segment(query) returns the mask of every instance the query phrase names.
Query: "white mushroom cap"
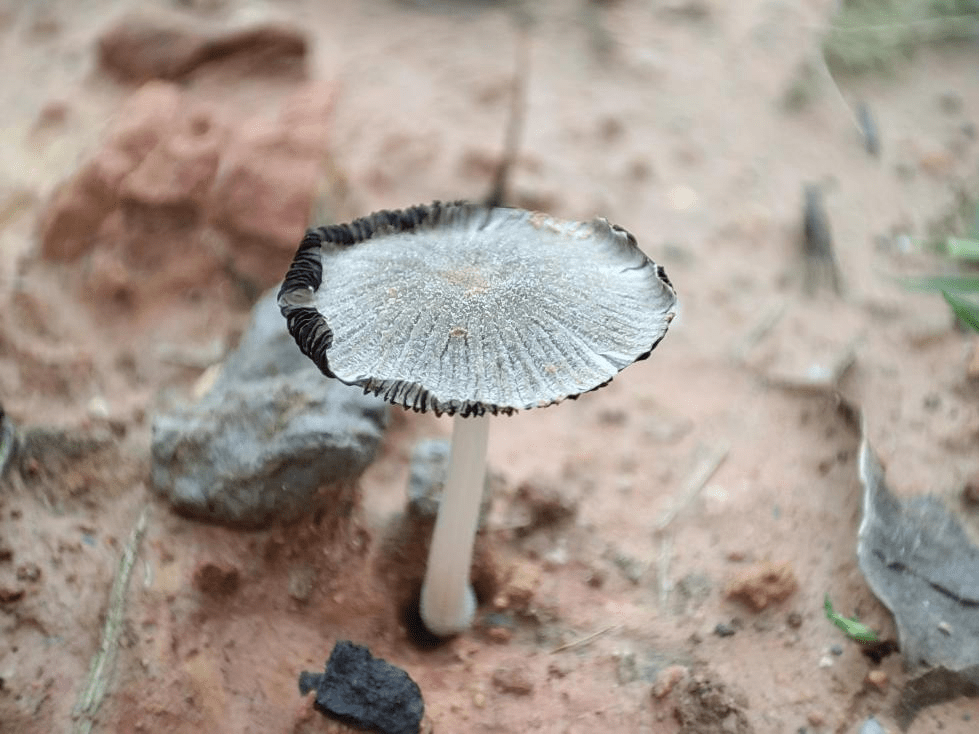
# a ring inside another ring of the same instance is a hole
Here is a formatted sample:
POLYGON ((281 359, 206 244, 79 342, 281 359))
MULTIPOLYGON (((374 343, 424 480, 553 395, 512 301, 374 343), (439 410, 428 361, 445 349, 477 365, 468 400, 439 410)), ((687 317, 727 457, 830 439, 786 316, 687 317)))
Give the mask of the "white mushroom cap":
POLYGON ((349 224, 309 229, 279 293, 279 305, 300 348, 327 374, 405 408, 466 416, 503 413, 549 405, 607 384, 621 370, 648 355, 664 336, 676 310, 676 294, 664 271, 640 250, 633 235, 601 218, 587 223, 558 220, 544 214, 509 208, 492 208, 461 202, 378 212, 349 224))

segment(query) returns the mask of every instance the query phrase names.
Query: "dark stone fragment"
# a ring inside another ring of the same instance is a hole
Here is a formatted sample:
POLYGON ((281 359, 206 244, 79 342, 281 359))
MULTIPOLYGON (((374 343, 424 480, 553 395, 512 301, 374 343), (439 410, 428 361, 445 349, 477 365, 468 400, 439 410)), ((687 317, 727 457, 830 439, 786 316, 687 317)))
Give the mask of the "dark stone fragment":
POLYGON ((842 293, 842 280, 835 252, 829 218, 824 202, 822 190, 816 184, 807 184, 804 188, 803 227, 803 250, 805 266, 805 289, 810 296, 823 286, 828 286, 838 295, 842 293))
POLYGON ((0 405, 0 477, 2 477, 10 460, 14 453, 14 431, 12 423, 6 417, 2 405, 0 405))
POLYGON ((716 636, 723 637, 729 637, 734 635, 736 631, 735 628, 724 623, 718 623, 715 627, 714 632, 716 636))
POLYGON ((424 711, 424 705, 419 687, 403 670, 380 659, 374 658, 367 648, 347 641, 341 641, 336 644, 327 664, 325 674, 302 672, 299 677, 299 687, 302 694, 315 690, 315 707, 326 717, 379 734, 418 734, 424 711))
POLYGON ((864 102, 859 102, 856 112, 858 121, 863 137, 865 150, 872 156, 880 156, 880 137, 875 118, 868 105, 864 102))

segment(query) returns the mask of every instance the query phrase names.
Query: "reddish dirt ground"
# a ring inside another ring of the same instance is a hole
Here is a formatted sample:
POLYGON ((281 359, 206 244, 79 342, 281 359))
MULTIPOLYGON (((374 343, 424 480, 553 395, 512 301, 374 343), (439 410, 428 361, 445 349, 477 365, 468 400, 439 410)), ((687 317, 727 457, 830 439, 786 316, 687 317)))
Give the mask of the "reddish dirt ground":
MULTIPOLYGON (((79 259, 41 257, 42 224, 55 190, 98 151, 138 85, 112 80, 96 63, 97 40, 120 12, 144 5, 124 0, 58 1, 0 8, 0 55, 6 93, 0 116, 0 402, 21 430, 51 429, 53 449, 0 483, 0 732, 342 732, 297 694, 298 672, 320 669, 337 639, 352 639, 408 671, 424 692, 428 730, 436 732, 853 732, 870 713, 897 732, 893 709, 905 677, 898 654, 875 665, 823 618, 823 597, 890 637, 894 622, 868 589, 856 564, 855 537, 860 511, 856 406, 899 494, 938 493, 957 506, 960 489, 979 472, 975 337, 958 330, 940 297, 906 291, 888 276, 919 265, 901 249, 956 206, 956 191, 977 192, 979 96, 975 46, 924 49, 889 75, 822 81, 805 109, 788 113, 780 102, 831 21, 834 2, 540 2, 520 12, 490 3, 207 0, 152 4, 218 26, 271 18, 306 29, 310 43, 309 69, 261 72, 218 61, 178 80, 181 97, 230 129, 238 118, 278 119, 286 132, 304 129, 290 160, 314 160, 317 216, 345 220, 376 209, 486 195, 503 140, 520 27, 529 39, 524 126, 508 201, 576 220, 602 216, 625 227, 669 273, 680 295, 679 316, 654 356, 577 401, 494 421, 489 456, 499 487, 484 540, 499 585, 482 610, 512 612, 513 628, 479 628, 434 650, 415 646, 402 621, 401 601, 378 570, 386 530, 404 504, 408 457, 417 439, 449 434, 447 419, 395 412, 378 459, 361 479, 360 513, 347 523, 329 517, 251 533, 207 526, 175 516, 147 487, 152 413, 189 397, 242 332, 254 294, 280 279, 292 253, 232 228, 191 267, 177 268, 162 250, 135 262, 130 250, 107 250, 115 219, 93 233, 79 259), (803 183, 822 183, 845 284, 844 295, 802 293, 800 230, 803 183), (99 705, 83 710, 86 683, 113 608, 110 591, 128 541, 141 516, 144 521, 99 705), (794 577, 761 609, 724 591, 767 561, 794 577), (574 518, 527 533, 528 501, 520 486, 557 488, 574 518), (853 365, 834 387, 807 390, 791 383, 808 369, 852 353, 853 365), (858 101, 871 105, 880 127, 882 154, 867 156, 853 119, 858 101), (303 129, 288 105, 304 93, 323 104, 303 129)), ((909 731, 974 732, 979 702, 963 699, 924 710, 909 731)))

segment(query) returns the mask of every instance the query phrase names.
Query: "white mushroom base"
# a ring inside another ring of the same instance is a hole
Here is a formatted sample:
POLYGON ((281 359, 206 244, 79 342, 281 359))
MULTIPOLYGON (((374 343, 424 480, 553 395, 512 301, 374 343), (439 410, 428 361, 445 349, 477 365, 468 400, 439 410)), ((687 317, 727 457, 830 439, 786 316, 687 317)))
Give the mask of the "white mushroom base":
POLYGON ((451 453, 446 481, 433 534, 425 577, 421 591, 420 614, 427 629, 436 636, 447 637, 469 630, 475 615, 476 599, 470 583, 472 555, 486 470, 486 452, 488 441, 489 416, 462 418, 458 416, 454 419, 451 453))

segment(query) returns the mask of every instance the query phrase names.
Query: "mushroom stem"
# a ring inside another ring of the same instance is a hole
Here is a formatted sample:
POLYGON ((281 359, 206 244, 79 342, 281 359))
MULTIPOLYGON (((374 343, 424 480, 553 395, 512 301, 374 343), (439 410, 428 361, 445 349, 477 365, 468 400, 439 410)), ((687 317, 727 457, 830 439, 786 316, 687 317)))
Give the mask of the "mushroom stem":
POLYGON ((438 636, 445 637, 467 631, 475 614, 476 601, 470 582, 472 555, 486 473, 486 452, 488 441, 489 416, 465 417, 455 416, 449 466, 430 547, 427 567, 421 593, 420 613, 427 630, 438 636))

